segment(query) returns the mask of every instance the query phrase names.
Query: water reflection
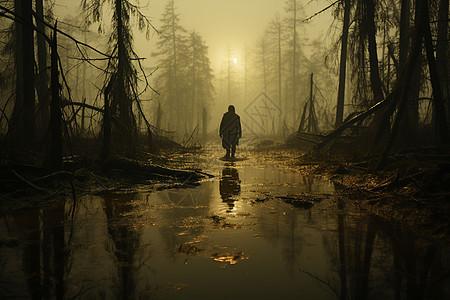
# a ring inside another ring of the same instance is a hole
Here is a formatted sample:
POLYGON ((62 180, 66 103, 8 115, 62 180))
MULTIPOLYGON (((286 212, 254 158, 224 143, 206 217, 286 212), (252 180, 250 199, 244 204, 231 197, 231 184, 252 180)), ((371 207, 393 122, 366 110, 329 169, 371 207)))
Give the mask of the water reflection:
POLYGON ((324 234, 323 243, 330 269, 327 276, 321 277, 313 272, 303 271, 335 295, 337 299, 443 299, 449 296, 448 286, 450 277, 449 275, 448 250, 439 251, 436 245, 430 244, 424 240, 418 239, 406 230, 395 223, 389 223, 374 217, 365 215, 354 209, 347 207, 343 199, 337 198, 336 224, 337 231, 324 234))
POLYGON ((118 195, 111 194, 103 196, 105 203, 105 211, 107 222, 108 232, 113 242, 113 249, 111 249, 115 257, 119 281, 117 294, 123 299, 131 299, 135 298, 136 281, 135 277, 138 270, 135 268, 136 252, 139 248, 139 240, 141 233, 133 223, 131 223, 127 214, 133 211, 133 207, 130 202, 136 198, 136 194, 132 194, 120 195, 120 200, 118 195))
POLYGON ((241 189, 239 175, 237 169, 231 167, 227 167, 222 170, 219 185, 219 192, 223 202, 228 204, 228 208, 227 212, 231 212, 234 208, 234 203, 237 199, 234 196, 240 195, 241 189))
POLYGON ((226 166, 217 181, 206 181, 195 189, 181 189, 143 194, 113 194, 80 198, 75 211, 73 204, 61 202, 49 207, 8 215, 0 219, 0 299, 17 298, 23 299, 52 298, 116 299, 120 298, 197 299, 287 299, 299 297, 313 299, 449 299, 450 250, 419 238, 394 223, 382 221, 368 215, 341 198, 334 195, 316 204, 310 210, 300 210, 276 198, 258 202, 250 201, 268 190, 278 194, 325 191, 333 187, 327 182, 276 169, 226 166), (239 206, 238 214, 227 214, 222 207, 233 208, 235 204, 239 206), (224 281, 233 289, 223 289, 224 281))
POLYGON ((20 298, 41 299, 41 297, 62 299, 66 293, 66 270, 68 266, 68 258, 70 254, 66 248, 63 222, 66 218, 64 200, 53 206, 35 210, 15 213, 8 216, 3 216, 0 226, 0 298, 20 298))

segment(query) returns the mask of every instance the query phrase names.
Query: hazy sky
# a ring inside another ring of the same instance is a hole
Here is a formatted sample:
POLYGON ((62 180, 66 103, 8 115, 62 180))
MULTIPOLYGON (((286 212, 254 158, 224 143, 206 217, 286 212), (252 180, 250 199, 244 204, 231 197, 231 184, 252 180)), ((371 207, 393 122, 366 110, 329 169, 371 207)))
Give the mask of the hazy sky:
MULTIPOLYGON (((227 44, 232 49, 234 56, 240 59, 245 45, 250 46, 254 44, 257 37, 261 35, 271 19, 275 17, 277 13, 284 16, 285 0, 176 0, 175 5, 180 16, 181 24, 189 31, 194 29, 200 33, 209 48, 210 58, 213 66, 218 72, 221 64, 226 58, 227 44)), ((167 0, 139 0, 140 5, 144 7, 141 11, 150 18, 157 28, 167 0)), ((306 25, 307 33, 311 39, 325 34, 331 22, 329 14, 325 13, 315 18, 306 25)), ((138 54, 150 58, 149 50, 155 45, 157 36, 153 34, 148 42, 136 33, 135 40, 138 54)), ((75 14, 80 1, 68 0, 56 0, 57 6, 56 11, 57 15, 75 14)), ((305 15, 309 16, 330 4, 331 0, 302 0, 305 7, 305 15)))
MULTIPOLYGON (((257 37, 261 35, 271 19, 278 13, 282 16, 284 14, 285 0, 178 0, 175 3, 180 15, 181 23, 186 29, 190 31, 194 29, 200 33, 209 47, 211 62, 216 68, 220 67, 221 62, 226 59, 226 52, 228 44, 238 59, 242 54, 245 45, 250 46, 254 44, 257 37)), ((316 18, 313 22, 306 25, 315 35, 325 33, 329 25, 330 20, 327 15, 316 18)), ((149 2, 149 10, 148 15, 153 18, 157 24, 167 2, 166 0, 154 0, 149 2)), ((305 12, 307 16, 329 5, 330 0, 302 0, 305 6, 305 12)))

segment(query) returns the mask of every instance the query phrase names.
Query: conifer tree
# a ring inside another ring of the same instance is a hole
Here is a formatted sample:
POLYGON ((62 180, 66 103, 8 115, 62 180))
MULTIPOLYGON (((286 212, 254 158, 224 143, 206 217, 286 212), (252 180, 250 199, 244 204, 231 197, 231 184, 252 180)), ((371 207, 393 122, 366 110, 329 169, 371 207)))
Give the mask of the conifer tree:
POLYGON ((205 44, 200 34, 194 31, 191 31, 189 42, 190 56, 189 70, 190 76, 190 85, 191 110, 191 117, 192 131, 196 126, 200 126, 203 122, 203 110, 209 106, 213 96, 213 87, 212 82, 213 76, 208 55, 208 48, 205 44))
POLYGON ((300 72, 305 72, 305 70, 301 70, 301 62, 306 63, 306 58, 302 50, 302 43, 304 39, 302 35, 303 26, 301 21, 304 19, 304 9, 300 0, 287 0, 285 9, 287 16, 285 20, 286 35, 285 40, 287 44, 286 49, 286 56, 287 61, 284 62, 289 68, 287 79, 290 83, 289 93, 289 97, 291 100, 291 105, 287 104, 287 109, 292 112, 292 120, 294 128, 298 125, 295 123, 298 118, 297 114, 299 111, 300 104, 299 93, 299 89, 301 78, 300 72))
POLYGON ((109 97, 110 106, 109 110, 111 117, 115 119, 116 131, 116 136, 123 141, 131 142, 132 137, 136 136, 136 119, 133 110, 133 105, 140 105, 137 95, 137 70, 132 60, 139 60, 139 58, 133 49, 133 41, 130 21, 133 16, 138 24, 138 29, 147 32, 147 37, 152 27, 149 21, 139 10, 137 6, 128 0, 82 0, 82 8, 87 14, 88 23, 95 22, 99 23, 99 30, 102 30, 102 13, 103 7, 107 2, 112 9, 113 13, 112 18, 112 31, 109 41, 109 52, 111 56, 108 65, 108 72, 105 89, 109 94, 104 96, 109 97))
POLYGON ((174 0, 168 0, 165 10, 161 19, 161 25, 159 29, 161 33, 157 45, 158 51, 152 54, 158 59, 159 77, 158 75, 157 84, 161 92, 162 102, 168 112, 167 114, 169 119, 168 129, 173 130, 181 130, 181 117, 184 117, 186 102, 184 90, 186 85, 185 81, 186 63, 180 58, 187 54, 187 44, 185 35, 186 31, 180 24, 180 18, 178 12, 177 14, 174 0))

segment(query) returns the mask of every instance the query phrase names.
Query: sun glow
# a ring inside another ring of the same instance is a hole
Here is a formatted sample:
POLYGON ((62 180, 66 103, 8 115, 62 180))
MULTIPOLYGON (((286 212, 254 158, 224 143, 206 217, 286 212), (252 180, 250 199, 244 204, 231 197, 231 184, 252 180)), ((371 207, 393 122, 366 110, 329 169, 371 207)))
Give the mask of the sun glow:
POLYGON ((238 60, 235 56, 233 59, 233 63, 236 64, 237 64, 238 60))

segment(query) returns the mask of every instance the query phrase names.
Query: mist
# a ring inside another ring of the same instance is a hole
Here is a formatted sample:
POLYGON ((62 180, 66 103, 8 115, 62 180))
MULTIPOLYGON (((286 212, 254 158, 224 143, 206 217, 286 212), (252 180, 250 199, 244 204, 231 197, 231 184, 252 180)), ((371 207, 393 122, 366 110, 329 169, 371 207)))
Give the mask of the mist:
MULTIPOLYGON (((301 112, 309 96, 310 74, 316 72, 315 85, 323 101, 321 111, 330 119, 334 109, 332 102, 337 93, 336 72, 332 62, 325 66, 325 58, 331 42, 333 20, 329 9, 307 20, 311 16, 325 7, 316 0, 298 6, 296 31, 298 35, 296 89, 299 98, 293 101, 291 82, 292 70, 289 70, 292 34, 289 23, 292 12, 286 12, 287 4, 279 1, 174 1, 173 13, 177 18, 178 29, 174 34, 180 41, 178 52, 191 51, 190 57, 180 57, 180 77, 178 85, 184 99, 179 99, 179 103, 171 99, 168 83, 163 80, 168 67, 163 61, 169 58, 156 54, 162 51, 160 43, 169 32, 163 30, 164 25, 163 14, 168 12, 169 2, 159 1, 140 2, 140 11, 153 26, 149 32, 140 31, 135 21, 131 20, 130 28, 133 38, 133 50, 142 58, 141 65, 153 90, 148 89, 141 95, 142 107, 151 123, 161 129, 172 133, 172 137, 183 144, 193 133, 190 142, 198 143, 206 137, 216 136, 220 119, 232 103, 242 117, 247 137, 254 138, 267 135, 284 137, 296 131, 300 121, 301 112), (206 64, 207 70, 195 71, 192 59, 192 35, 194 31, 205 50, 197 64, 206 64), (207 78, 202 82, 181 82, 181 78, 191 77, 194 71, 199 78, 207 78), (270 102, 271 108, 259 114, 257 105, 265 105, 270 102), (280 26, 279 42, 275 26, 278 21, 280 26), (264 92, 264 98, 259 97, 264 92)), ((54 17, 74 26, 64 28, 70 33, 88 41, 96 48, 106 51, 108 47, 108 36, 111 29, 111 10, 103 6, 104 14, 101 21, 90 25, 86 24, 86 14, 81 13, 80 6, 72 1, 59 1, 55 4, 54 17)), ((74 82, 73 94, 80 99, 86 98, 87 103, 93 104, 102 79, 80 79, 87 74, 97 76, 98 69, 74 58, 80 55, 74 49, 72 55, 66 55, 68 78, 74 82), (71 70, 69 65, 77 66, 71 70), (76 82, 84 82, 81 86, 76 82)), ((330 123, 322 122, 323 129, 330 129, 330 123)), ((140 89, 146 89, 141 81, 140 89)))
POLYGON ((403 0, 151 0, 0 0, 0 299, 262 299, 450 299, 450 167, 449 0, 403 0))

